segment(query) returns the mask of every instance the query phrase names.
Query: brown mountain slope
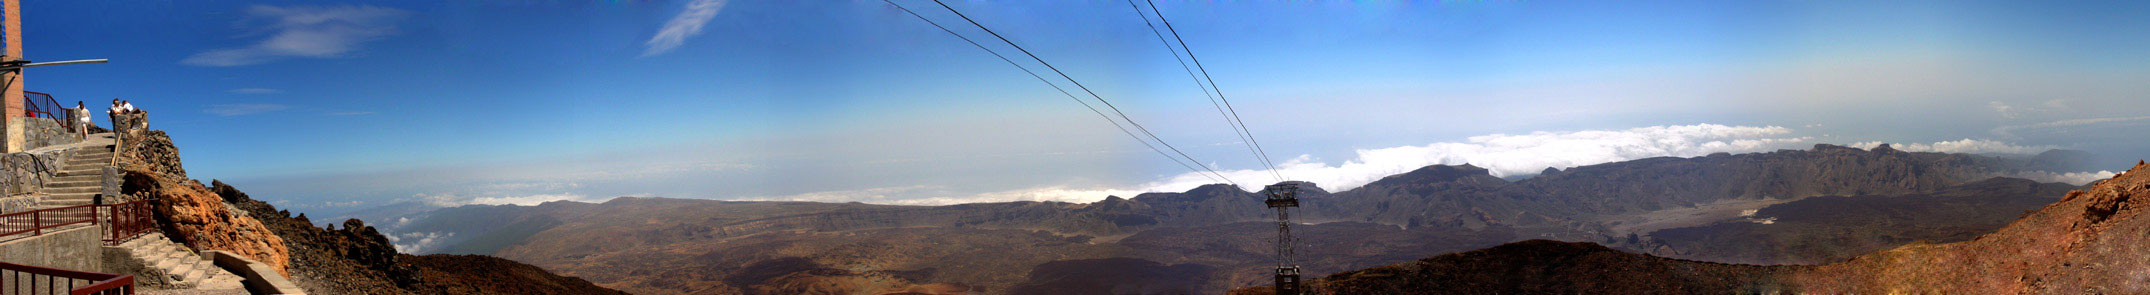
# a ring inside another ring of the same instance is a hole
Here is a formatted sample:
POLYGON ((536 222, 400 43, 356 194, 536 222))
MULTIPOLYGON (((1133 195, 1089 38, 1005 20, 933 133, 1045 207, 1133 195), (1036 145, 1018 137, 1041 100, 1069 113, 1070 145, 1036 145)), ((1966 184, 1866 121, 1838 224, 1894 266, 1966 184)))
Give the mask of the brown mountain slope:
MULTIPOLYGON (((850 293, 909 289, 915 286, 960 286, 970 294, 1020 294, 1015 291, 1098 291, 1095 278, 1130 273, 1155 273, 1172 281, 1124 291, 1169 294, 1181 289, 1220 290, 1267 283, 1270 239, 1276 231, 1258 193, 1213 184, 1178 193, 1147 193, 1131 198, 1114 197, 1094 203, 1025 202, 924 206, 896 206, 852 203, 750 202, 621 197, 601 204, 557 202, 533 206, 469 206, 437 210, 394 230, 400 235, 452 237, 440 249, 510 258, 609 287, 644 294, 850 293)), ((1431 166, 1334 194, 1304 183, 1303 199, 1300 257, 1309 274, 1318 275, 1530 239, 1606 242, 1616 249, 1663 249, 1662 253, 1680 253, 1655 239, 1626 239, 1627 235, 1656 229, 1700 226, 1738 217, 1739 208, 1721 208, 1726 201, 1754 208, 1820 195, 1936 194, 1991 175, 2003 175, 2028 160, 1969 155, 1868 150, 1822 145, 1810 150, 1684 158, 1659 158, 1586 166, 1519 181, 1503 180, 1473 166, 1431 166)), ((1850 238, 1876 241, 1865 249, 1884 249, 1919 239, 1900 239, 1901 232, 1866 230, 1848 233, 1850 238)), ((1686 247, 1738 247, 1742 239, 1698 239, 1686 247)), ((1881 215, 1858 222, 1910 222, 1927 215, 1881 215)), ((1959 230, 1974 235, 2000 226, 1980 224, 1959 230)), ((1994 195, 2009 202, 2026 196, 2009 191, 1994 195)), ((2008 217, 2052 199, 2008 209, 2008 217)), ((1814 235, 1785 235, 1812 244, 1814 235)))
POLYGON ((1647 236, 1678 251, 1674 253, 1653 253, 1674 258, 1728 263, 1813 265, 1845 261, 1853 257, 1918 241, 1939 243, 1965 241, 1999 229, 2035 210, 2057 201, 2069 191, 2080 187, 2057 183, 2037 183, 2029 180, 2009 178, 1995 178, 1944 189, 1938 192, 1896 195, 1814 197, 1760 208, 1750 216, 1703 226, 1667 229, 1651 232, 1647 236))
MULTIPOLYGON (((2126 173, 2093 184, 2089 190, 2069 192, 2061 201, 2048 205, 1998 231, 1969 241, 1944 244, 1914 244, 1858 257, 1850 261, 1820 266, 1746 266, 1671 259, 1615 251, 1588 243, 1529 241, 1362 270, 1342 272, 1308 282, 1309 287, 1330 294, 1451 294, 1554 293, 1625 294, 1794 292, 1829 294, 1863 293, 2006 294, 2142 294, 2150 291, 2150 231, 2150 170, 2150 164, 2140 163, 2126 173)), ((1266 287, 1236 289, 1233 294, 1266 294, 1266 287)))
POLYGON ((624 295, 629 293, 599 287, 579 278, 559 276, 530 265, 490 256, 437 254, 420 256, 401 256, 398 263, 418 271, 421 275, 420 284, 412 289, 424 294, 581 294, 596 295, 613 294, 624 295))
MULTIPOLYGON (((1314 286, 1330 294, 1746 294, 1793 291, 1783 279, 1787 274, 1803 270, 1807 267, 1779 267, 1723 264, 1689 261, 1626 253, 1590 243, 1577 243, 1543 240, 1530 240, 1479 250, 1447 254, 1418 261, 1337 273, 1313 282, 1314 286)), ((1239 293, 1263 293, 1242 289, 1239 293)))
POLYGON ((2150 209, 2150 164, 2140 163, 2123 174, 2093 184, 2089 190, 2070 192, 2066 197, 1996 232, 1965 242, 1936 245, 1912 245, 1860 257, 1844 263, 1834 264, 1795 276, 1793 280, 1816 292, 1837 293, 1856 291, 1867 293, 1914 291, 1944 293, 2150 294, 2150 209))

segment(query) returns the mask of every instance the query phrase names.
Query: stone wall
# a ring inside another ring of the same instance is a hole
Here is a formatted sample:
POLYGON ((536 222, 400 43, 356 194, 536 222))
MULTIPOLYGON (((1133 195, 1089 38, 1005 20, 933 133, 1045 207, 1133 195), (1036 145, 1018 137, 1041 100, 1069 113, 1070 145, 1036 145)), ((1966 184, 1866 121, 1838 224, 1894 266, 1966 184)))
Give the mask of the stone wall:
POLYGON ((76 225, 71 228, 56 230, 47 229, 42 235, 23 237, 0 243, 0 260, 12 263, 73 270, 100 271, 104 270, 101 234, 104 232, 96 226, 76 225))
POLYGON ((43 147, 81 142, 81 138, 77 137, 75 133, 62 126, 54 120, 46 118, 22 117, 15 117, 11 123, 23 126, 24 145, 23 150, 31 150, 43 147))
POLYGON ((0 197, 0 213, 11 213, 28 211, 35 208, 41 201, 40 196, 30 195, 24 195, 26 196, 0 197))
POLYGON ((47 149, 21 153, 0 154, 0 193, 5 193, 1 197, 13 197, 33 193, 42 188, 45 182, 52 180, 55 174, 59 172, 68 154, 68 150, 60 149, 47 149))

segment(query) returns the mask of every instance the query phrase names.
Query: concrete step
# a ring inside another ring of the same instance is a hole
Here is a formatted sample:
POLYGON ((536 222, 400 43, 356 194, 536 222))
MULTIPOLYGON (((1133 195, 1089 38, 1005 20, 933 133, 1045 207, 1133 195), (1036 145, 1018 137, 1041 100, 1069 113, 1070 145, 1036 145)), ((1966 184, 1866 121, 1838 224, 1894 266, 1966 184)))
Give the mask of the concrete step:
POLYGON ((150 252, 144 260, 149 261, 155 269, 159 269, 166 270, 168 273, 176 268, 182 261, 171 257, 169 251, 164 251, 160 252, 150 252))
POLYGON ((102 168, 99 169, 75 170, 62 170, 54 175, 61 177, 76 176, 93 176, 102 177, 102 168))
POLYGON ((135 255, 139 256, 144 253, 153 253, 151 251, 158 245, 151 242, 153 233, 151 234, 146 234, 137 238, 121 244, 120 247, 126 248, 135 253, 135 255))
POLYGON ((94 200, 89 197, 81 197, 77 198, 49 198, 41 202, 41 204, 53 204, 55 205, 64 203, 69 204, 68 206, 92 203, 94 200))
POLYGON ((48 187, 41 191, 50 194, 64 194, 97 193, 102 192, 102 187, 98 186, 85 186, 81 187, 48 187))
POLYGON ((102 181, 94 179, 92 180, 58 181, 46 182, 44 186, 47 188, 84 187, 102 187, 102 181))
POLYGON ((171 271, 168 273, 178 274, 182 281, 191 283, 198 282, 203 272, 201 260, 197 259, 185 259, 178 268, 171 271))
POLYGON ((94 175, 83 175, 65 176, 57 177, 54 181, 72 182, 83 181, 98 182, 102 181, 101 171, 100 174, 94 175))
POLYGON ((66 162, 107 162, 113 160, 112 156, 114 153, 106 152, 98 152, 100 153, 78 154, 65 158, 66 162))
POLYGON ((90 204, 90 201, 84 200, 62 200, 58 201, 46 202, 40 205, 41 208, 53 208, 75 206, 90 204))

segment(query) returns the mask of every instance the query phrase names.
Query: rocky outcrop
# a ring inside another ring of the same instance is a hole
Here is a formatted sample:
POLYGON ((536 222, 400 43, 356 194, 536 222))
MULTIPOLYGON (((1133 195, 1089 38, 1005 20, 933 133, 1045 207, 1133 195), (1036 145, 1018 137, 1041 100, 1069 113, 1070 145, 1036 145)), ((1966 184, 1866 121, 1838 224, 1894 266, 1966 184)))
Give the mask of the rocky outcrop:
POLYGON ((156 219, 167 235, 195 250, 224 250, 267 264, 284 275, 289 275, 290 257, 284 239, 244 212, 227 205, 217 194, 193 181, 182 182, 153 175, 148 171, 129 170, 124 191, 130 194, 144 195, 155 200, 156 219))
POLYGON ((125 168, 152 172, 162 177, 170 179, 189 179, 183 167, 176 147, 163 130, 137 130, 125 135, 124 146, 121 150, 120 165, 125 168))
POLYGON ((293 260, 293 270, 288 274, 294 283, 311 294, 415 294, 408 289, 420 279, 415 270, 398 264, 398 257, 392 245, 373 228, 355 220, 345 223, 342 229, 318 227, 304 215, 292 216, 290 212, 277 209, 268 203, 252 199, 245 193, 220 181, 211 181, 220 199, 229 201, 234 207, 251 215, 261 217, 272 233, 287 240, 293 260))

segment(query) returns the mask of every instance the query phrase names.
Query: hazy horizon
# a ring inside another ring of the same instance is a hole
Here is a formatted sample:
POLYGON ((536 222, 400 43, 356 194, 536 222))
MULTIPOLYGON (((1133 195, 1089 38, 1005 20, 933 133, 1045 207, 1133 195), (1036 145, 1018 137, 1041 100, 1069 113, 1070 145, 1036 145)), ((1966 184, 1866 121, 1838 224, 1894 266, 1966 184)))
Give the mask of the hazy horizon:
MULTIPOLYGON (((223 180, 284 208, 324 215, 411 200, 442 205, 596 201, 616 196, 921 204, 1024 200, 1084 201, 1148 191, 1177 191, 1212 182, 1171 163, 1021 71, 884 2, 699 1, 531 3, 397 1, 305 4, 24 2, 25 56, 36 61, 109 58, 109 64, 37 69, 26 74, 27 90, 51 93, 64 103, 128 99, 149 112, 152 128, 171 132, 193 178, 223 180)), ((1865 148, 1884 142, 1903 150, 2026 155, 2057 148, 2091 152, 2096 163, 2077 172, 2117 171, 2149 155, 2150 59, 2150 6, 2140 3, 1781 2, 1587 3, 1497 2, 1379 3, 1158 3, 1157 7, 1192 48, 1285 177, 1339 190, 1429 164, 1475 164, 1502 176, 1639 158, 1804 149, 1823 142, 1865 148)), ((1273 182, 1128 2, 948 2, 1083 82, 1163 138, 1249 190, 1273 182)), ((974 39, 991 38, 931 2, 895 1, 974 39)))

